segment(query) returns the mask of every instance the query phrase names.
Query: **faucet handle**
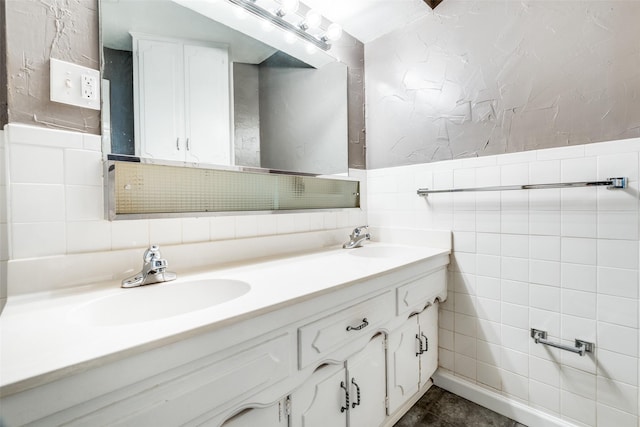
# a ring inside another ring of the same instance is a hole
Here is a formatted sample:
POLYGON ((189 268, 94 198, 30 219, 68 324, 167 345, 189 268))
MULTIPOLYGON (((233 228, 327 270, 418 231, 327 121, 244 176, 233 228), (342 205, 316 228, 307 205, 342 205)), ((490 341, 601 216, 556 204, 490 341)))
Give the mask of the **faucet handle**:
POLYGON ((365 226, 361 226, 354 228, 353 232, 353 236, 356 237, 360 236, 361 235, 363 231, 368 231, 368 225, 363 225, 365 226))
POLYGON ((152 245, 144 252, 143 257, 144 262, 147 263, 151 262, 153 260, 162 258, 161 257, 160 251, 158 245, 152 245))

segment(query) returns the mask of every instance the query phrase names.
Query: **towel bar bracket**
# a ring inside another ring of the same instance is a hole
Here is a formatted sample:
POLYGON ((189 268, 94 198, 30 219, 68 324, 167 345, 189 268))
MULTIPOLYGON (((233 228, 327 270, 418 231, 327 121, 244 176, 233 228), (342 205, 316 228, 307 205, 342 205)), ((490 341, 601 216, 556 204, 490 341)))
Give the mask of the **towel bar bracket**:
POLYGON ((587 353, 592 353, 595 347, 593 343, 589 342, 583 340, 575 339, 575 346, 573 347, 553 342, 547 340, 547 333, 548 332, 532 328, 531 329, 531 336, 534 340, 536 344, 541 344, 550 346, 575 353, 580 354, 578 355, 583 356, 587 353))

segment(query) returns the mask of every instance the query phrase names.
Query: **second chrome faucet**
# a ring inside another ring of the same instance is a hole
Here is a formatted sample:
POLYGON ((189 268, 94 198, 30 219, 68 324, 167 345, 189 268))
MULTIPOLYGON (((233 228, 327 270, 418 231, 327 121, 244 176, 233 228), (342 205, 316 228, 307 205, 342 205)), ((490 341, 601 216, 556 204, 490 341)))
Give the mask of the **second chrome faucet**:
POLYGON ((159 246, 153 245, 144 252, 143 259, 143 267, 141 271, 135 275, 123 280, 121 287, 125 288, 129 288, 175 280, 177 277, 176 273, 165 271, 168 265, 167 260, 162 258, 159 250, 159 246))
POLYGON ((350 240, 344 244, 343 243, 343 248, 347 249, 351 249, 359 247, 367 240, 371 240, 371 236, 368 230, 368 226, 362 226, 354 228, 350 236, 350 240))

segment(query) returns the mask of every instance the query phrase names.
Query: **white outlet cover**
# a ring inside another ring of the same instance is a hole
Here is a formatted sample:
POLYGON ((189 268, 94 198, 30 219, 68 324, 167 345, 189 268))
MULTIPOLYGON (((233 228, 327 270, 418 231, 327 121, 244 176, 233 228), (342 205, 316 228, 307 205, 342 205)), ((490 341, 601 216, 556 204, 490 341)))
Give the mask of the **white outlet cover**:
POLYGON ((50 97, 51 101, 82 107, 96 110, 100 110, 100 85, 96 83, 100 82, 100 72, 96 70, 75 64, 59 60, 54 58, 50 58, 50 97), (83 97, 83 76, 85 76, 97 84, 92 85, 91 90, 91 98, 83 97))

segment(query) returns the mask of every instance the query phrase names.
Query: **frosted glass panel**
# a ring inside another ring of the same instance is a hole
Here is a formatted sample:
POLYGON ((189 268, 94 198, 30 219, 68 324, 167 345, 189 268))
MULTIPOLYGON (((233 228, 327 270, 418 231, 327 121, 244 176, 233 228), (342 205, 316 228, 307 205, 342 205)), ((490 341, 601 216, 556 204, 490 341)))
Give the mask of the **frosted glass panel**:
POLYGON ((120 161, 109 161, 109 176, 110 216, 138 214, 174 214, 255 211, 284 211, 289 210, 355 208, 359 207, 359 182, 355 181, 307 176, 193 168, 120 161))

